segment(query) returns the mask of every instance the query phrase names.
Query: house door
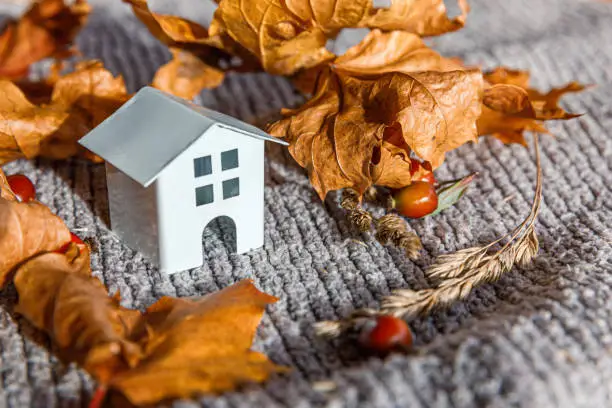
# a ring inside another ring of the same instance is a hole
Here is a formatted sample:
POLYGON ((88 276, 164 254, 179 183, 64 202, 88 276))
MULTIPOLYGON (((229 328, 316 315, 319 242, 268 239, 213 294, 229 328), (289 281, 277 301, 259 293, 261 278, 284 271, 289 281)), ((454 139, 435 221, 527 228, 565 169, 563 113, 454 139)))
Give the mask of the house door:
POLYGON ((232 218, 227 216, 218 216, 210 221, 205 227, 202 234, 202 242, 204 255, 204 259, 208 259, 208 254, 216 253, 220 248, 224 248, 229 253, 237 253, 237 233, 236 224, 232 218))

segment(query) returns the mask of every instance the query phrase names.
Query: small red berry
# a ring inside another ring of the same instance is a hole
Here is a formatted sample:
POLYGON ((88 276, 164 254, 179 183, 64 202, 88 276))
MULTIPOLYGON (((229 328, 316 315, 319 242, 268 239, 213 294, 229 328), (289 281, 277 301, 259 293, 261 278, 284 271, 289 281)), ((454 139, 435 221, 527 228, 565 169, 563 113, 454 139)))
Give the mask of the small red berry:
POLYGON ((375 326, 369 330, 365 330, 361 333, 360 342, 364 347, 380 353, 387 353, 395 349, 404 349, 409 348, 412 344, 412 334, 408 326, 405 321, 396 317, 389 315, 377 316, 375 326))
POLYGON ((65 254, 63 253, 66 253, 71 243, 74 243, 78 245, 85 245, 84 243, 78 236, 71 232, 70 234, 71 238, 71 240, 60 248, 54 252, 65 254))
POLYGON ((424 173, 418 180, 413 180, 416 181, 423 181, 433 185, 435 185, 437 181, 436 180, 434 175, 433 172, 426 172, 428 173, 424 173))
POLYGON ((11 189, 17 198, 22 202, 26 202, 30 201, 35 200, 36 196, 36 191, 34 186, 30 179, 24 175, 20 174, 16 174, 7 177, 7 181, 11 189))
POLYGON ((420 218, 435 211, 438 205, 438 197, 433 185, 424 181, 416 181, 411 184, 397 191, 393 197, 396 208, 400 214, 410 218, 420 218))

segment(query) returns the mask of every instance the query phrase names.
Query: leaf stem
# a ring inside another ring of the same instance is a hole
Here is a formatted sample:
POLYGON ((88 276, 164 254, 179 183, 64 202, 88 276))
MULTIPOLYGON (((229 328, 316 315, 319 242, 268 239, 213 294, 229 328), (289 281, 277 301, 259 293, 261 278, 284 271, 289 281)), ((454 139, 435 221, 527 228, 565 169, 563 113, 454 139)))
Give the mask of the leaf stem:
POLYGON ((97 388, 88 406, 88 408, 100 408, 102 407, 108 391, 108 389, 105 384, 100 384, 97 388))

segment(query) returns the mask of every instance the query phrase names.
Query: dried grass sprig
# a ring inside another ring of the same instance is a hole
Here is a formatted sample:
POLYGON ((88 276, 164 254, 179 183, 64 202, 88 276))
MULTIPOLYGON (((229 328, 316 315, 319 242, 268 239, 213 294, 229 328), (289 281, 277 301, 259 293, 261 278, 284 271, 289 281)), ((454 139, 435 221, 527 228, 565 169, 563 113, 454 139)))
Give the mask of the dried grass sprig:
POLYGON ((372 215, 367 211, 359 206, 360 200, 359 194, 354 190, 350 189, 346 189, 342 191, 341 207, 348 211, 347 218, 350 223, 354 226, 361 232, 366 232, 370 230, 372 225, 373 219, 372 215))
POLYGON ((377 229, 376 238, 382 245, 390 242, 396 246, 405 249, 407 256, 411 259, 417 259, 419 251, 423 248, 420 239, 412 232, 408 231, 407 225, 406 221, 395 213, 389 213, 377 220, 377 229))
MULTIPOLYGON (((539 250, 539 243, 535 228, 535 222, 541 206, 542 190, 542 171, 538 135, 533 136, 537 173, 535 194, 530 213, 514 230, 486 245, 464 249, 451 254, 440 255, 426 272, 426 276, 438 281, 438 287, 415 291, 407 289, 401 289, 384 298, 380 310, 365 309, 357 310, 350 316, 340 321, 326 321, 317 323, 316 330, 319 335, 330 337, 337 337, 343 332, 360 324, 365 320, 377 315, 387 314, 413 317, 420 314, 426 314, 435 309, 444 307, 468 296, 473 288, 481 284, 497 280, 515 265, 524 266, 531 262, 539 250), (505 243, 497 251, 491 249, 505 240, 505 243)), ((399 235, 397 231, 402 228, 392 213, 378 220, 377 238, 382 242, 398 240, 399 235)))
POLYGON ((467 296, 475 286, 489 282, 496 281, 516 264, 523 266, 532 261, 539 249, 538 239, 535 230, 535 222, 541 205, 542 187, 542 173, 538 137, 534 133, 534 145, 537 171, 536 188, 530 213, 514 230, 498 239, 484 246, 464 249, 454 253, 440 256, 426 272, 426 276, 440 282, 436 288, 416 291, 405 289, 398 290, 382 300, 381 312, 401 316, 411 316, 428 313, 434 308, 447 306, 467 296), (490 248, 505 240, 505 244, 499 249, 492 252, 490 248))
POLYGON ((331 338, 337 337, 347 330, 356 328, 365 323, 371 320, 372 317, 378 316, 380 312, 374 309, 368 309, 367 308, 355 310, 350 317, 342 320, 334 321, 323 321, 315 323, 314 327, 317 335, 322 337, 331 338))
POLYGON ((372 216, 368 211, 360 207, 360 196, 355 190, 349 189, 345 189, 342 194, 341 203, 341 207, 348 211, 347 220, 360 231, 365 232, 369 231, 374 223, 376 228, 376 238, 382 244, 392 243, 394 245, 405 250, 407 255, 411 259, 417 259, 422 246, 419 238, 412 232, 408 230, 406 220, 393 213, 387 214, 377 219, 372 216))

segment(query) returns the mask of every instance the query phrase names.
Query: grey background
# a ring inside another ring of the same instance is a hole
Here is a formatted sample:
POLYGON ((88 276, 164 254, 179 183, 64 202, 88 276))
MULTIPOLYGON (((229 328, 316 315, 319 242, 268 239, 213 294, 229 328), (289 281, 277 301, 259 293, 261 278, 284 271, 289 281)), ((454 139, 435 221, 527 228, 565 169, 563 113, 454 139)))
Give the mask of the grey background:
MULTIPOLYGON (((398 250, 378 244, 369 234, 358 235, 349 228, 333 194, 323 204, 318 200, 303 170, 296 166, 282 146, 268 145, 267 152, 265 247, 242 256, 230 255, 220 238, 230 233, 222 228, 205 233, 203 267, 169 277, 159 274, 144 258, 120 243, 106 227, 107 208, 104 167, 80 162, 22 161, 5 166, 9 173, 24 172, 36 182, 40 200, 50 206, 80 237, 93 239, 99 248, 92 258, 93 271, 112 291, 120 290, 126 307, 144 308, 163 295, 186 296, 207 294, 245 278, 253 278, 259 288, 281 299, 264 317, 255 346, 277 363, 293 366, 293 373, 219 397, 175 402, 174 407, 342 406, 393 407, 612 407, 612 218, 611 209, 612 118, 612 4, 571 0, 473 0, 467 29, 432 41, 439 50, 489 68, 499 64, 531 70, 535 86, 547 88, 575 79, 598 87, 566 99, 568 109, 586 114, 573 121, 550 124, 554 137, 543 137, 544 201, 537 229, 541 239, 541 254, 531 267, 514 270, 495 284, 485 285, 451 309, 411 323, 420 353, 413 356, 395 356, 387 360, 360 357, 354 346, 315 338, 311 324, 318 320, 339 318, 359 307, 372 307, 393 288, 428 288, 422 271, 436 255, 487 241, 513 228, 528 212, 536 178, 533 156, 528 150, 489 139, 453 151, 436 175, 443 180, 479 170, 481 177, 460 204, 435 218, 410 222, 426 246, 421 259, 413 264, 398 250), (311 383, 331 378, 339 387, 333 392, 315 392, 311 383)), ((85 406, 95 384, 75 366, 63 367, 44 346, 46 340, 12 312, 16 294, 6 289, 0 297, 0 406, 74 407, 85 406)), ((157 67, 170 57, 166 49, 155 41, 119 1, 97 1, 95 14, 77 41, 86 56, 102 59, 114 72, 122 72, 132 92, 150 81, 157 67)), ((203 93, 202 104, 249 121, 300 101, 286 80, 260 74, 229 75, 222 87, 203 93)), ((198 2, 177 1, 174 7, 200 22, 211 17, 198 2)), ((171 2, 156 1, 157 10, 171 10, 171 2)))

